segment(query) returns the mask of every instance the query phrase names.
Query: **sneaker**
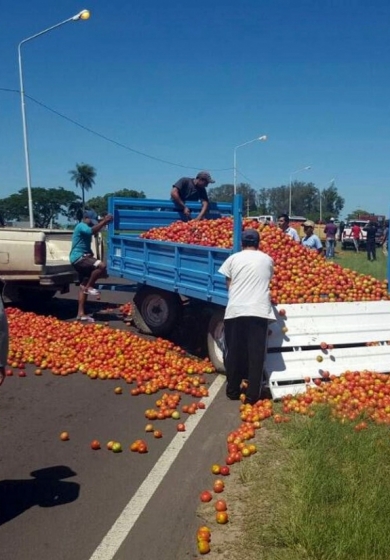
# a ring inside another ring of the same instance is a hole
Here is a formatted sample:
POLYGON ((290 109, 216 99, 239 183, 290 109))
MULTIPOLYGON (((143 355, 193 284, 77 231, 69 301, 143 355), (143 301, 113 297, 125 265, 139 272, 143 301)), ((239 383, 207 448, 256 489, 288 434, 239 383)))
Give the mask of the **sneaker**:
POLYGON ((89 288, 86 290, 84 290, 84 294, 90 295, 93 296, 99 296, 100 294, 100 293, 97 289, 93 288, 89 288))

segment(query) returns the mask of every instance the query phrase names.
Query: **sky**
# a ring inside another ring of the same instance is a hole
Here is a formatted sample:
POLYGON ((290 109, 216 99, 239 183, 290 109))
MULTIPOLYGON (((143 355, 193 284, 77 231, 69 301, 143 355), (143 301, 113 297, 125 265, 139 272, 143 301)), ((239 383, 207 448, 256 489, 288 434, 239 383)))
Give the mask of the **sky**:
POLYGON ((345 203, 341 218, 358 208, 374 213, 388 214, 390 210, 389 180, 390 168, 390 5, 388 0, 241 0, 172 0, 166 1, 82 0, 1 0, 0 7, 1 22, 0 41, 0 197, 8 196, 26 186, 18 61, 18 43, 88 8, 92 14, 88 21, 69 21, 21 46, 32 187, 61 187, 78 192, 67 172, 83 161, 97 168, 96 183, 89 196, 97 196, 125 188, 144 191, 148 198, 169 198, 171 185, 183 176, 194 177, 199 170, 209 170, 216 182, 214 186, 233 182, 234 153, 236 157, 237 182, 249 183, 255 189, 289 185, 290 180, 313 182, 320 190, 329 187, 332 178, 345 203), (267 142, 250 141, 267 134, 267 142))

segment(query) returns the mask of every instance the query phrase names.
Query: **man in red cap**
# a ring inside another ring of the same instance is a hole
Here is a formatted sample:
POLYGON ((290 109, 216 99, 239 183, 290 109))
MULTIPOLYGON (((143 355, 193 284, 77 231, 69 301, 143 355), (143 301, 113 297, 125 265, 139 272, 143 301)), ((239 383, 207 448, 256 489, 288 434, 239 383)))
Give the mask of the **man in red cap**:
POLYGON ((191 210, 186 205, 186 201, 201 201, 202 205, 201 211, 195 219, 196 220, 201 220, 205 215, 209 207, 209 201, 206 188, 210 183, 215 183, 208 171, 200 171, 195 178, 182 177, 172 186, 171 195, 172 200, 180 207, 187 218, 191 218, 191 210))

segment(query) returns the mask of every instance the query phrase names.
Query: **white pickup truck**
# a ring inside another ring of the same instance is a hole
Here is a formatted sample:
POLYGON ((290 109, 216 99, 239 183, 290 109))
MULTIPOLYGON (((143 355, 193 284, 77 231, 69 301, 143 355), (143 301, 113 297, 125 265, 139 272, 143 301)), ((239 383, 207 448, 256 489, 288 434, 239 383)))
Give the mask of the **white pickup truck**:
POLYGON ((369 223, 369 220, 359 220, 357 219, 353 221, 346 224, 344 229, 342 233, 341 242, 342 248, 343 250, 349 248, 354 248, 354 244, 352 234, 352 226, 355 222, 361 229, 361 237, 359 241, 359 246, 364 246, 366 242, 367 233, 364 231, 364 227, 369 223))
POLYGON ((56 292, 67 293, 70 285, 78 280, 77 274, 68 260, 71 246, 72 231, 64 230, 38 229, 21 229, 13 227, 6 228, 2 227, 0 231, 0 289, 5 302, 29 301, 42 302, 50 300, 56 292))

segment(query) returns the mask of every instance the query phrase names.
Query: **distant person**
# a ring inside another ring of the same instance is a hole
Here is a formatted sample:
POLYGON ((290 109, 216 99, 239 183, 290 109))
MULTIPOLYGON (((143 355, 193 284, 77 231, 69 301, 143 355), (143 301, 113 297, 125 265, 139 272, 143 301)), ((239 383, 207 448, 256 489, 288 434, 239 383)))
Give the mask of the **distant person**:
POLYGON ((362 231, 359 225, 355 222, 353 222, 351 229, 351 231, 349 237, 352 237, 356 252, 359 252, 359 243, 363 236, 362 231))
POLYGON ((342 236, 345 228, 345 223, 342 219, 342 221, 340 221, 339 228, 338 239, 341 243, 342 240, 342 236))
POLYGON ((322 254, 323 250, 322 242, 316 234, 314 234, 314 229, 315 225, 313 221, 307 219, 303 224, 304 233, 304 237, 302 239, 301 244, 305 247, 309 249, 316 250, 320 254, 322 254))
POLYGON ((386 220, 381 241, 382 250, 384 255, 387 256, 388 254, 388 242, 389 226, 389 222, 387 221, 386 220))
POLYGON ((376 261, 376 243, 377 227, 376 222, 370 221, 363 229, 366 233, 366 243, 367 259, 370 261, 376 261))
POLYGON ((69 259, 75 270, 79 273, 80 287, 78 299, 78 306, 77 319, 83 322, 94 322, 93 318, 85 314, 85 305, 88 295, 99 296, 100 292, 95 287, 96 281, 107 274, 106 263, 101 260, 95 258, 92 249, 92 237, 105 227, 113 218, 111 214, 107 214, 99 223, 97 213, 92 210, 85 210, 83 213, 83 219, 75 228, 72 237, 72 245, 69 259))
POLYGON ((338 229, 334 222, 335 221, 332 216, 326 224, 324 229, 324 233, 326 237, 326 259, 334 258, 335 247, 336 241, 336 235, 338 229))
POLYGON ((297 231, 292 227, 288 224, 290 224, 290 219, 288 215, 289 214, 283 213, 285 214, 279 214, 277 224, 278 222, 278 227, 287 235, 295 241, 299 243, 300 242, 300 238, 297 231))
POLYGON ((0 385, 2 384, 5 378, 5 372, 7 364, 8 355, 9 339, 8 322, 2 299, 0 295, 0 385))
POLYGON ((176 204, 182 209, 184 214, 187 218, 191 219, 191 210, 186 205, 186 201, 201 201, 202 205, 201 212, 193 219, 198 220, 203 219, 209 207, 209 201, 206 187, 211 183, 215 183, 210 174, 206 171, 200 171, 195 178, 182 177, 172 186, 171 197, 176 204))

